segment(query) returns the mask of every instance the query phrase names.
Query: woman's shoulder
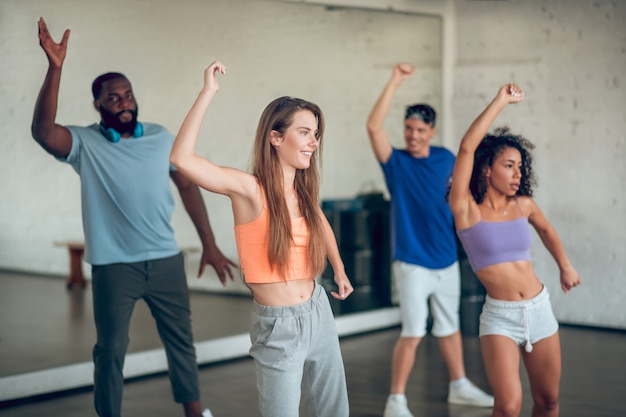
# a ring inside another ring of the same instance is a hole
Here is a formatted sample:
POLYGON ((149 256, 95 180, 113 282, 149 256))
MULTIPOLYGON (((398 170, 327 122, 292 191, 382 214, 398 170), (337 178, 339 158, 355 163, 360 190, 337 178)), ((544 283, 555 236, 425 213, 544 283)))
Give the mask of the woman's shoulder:
POLYGON ((535 201, 532 197, 526 196, 518 196, 517 195, 516 200, 524 215, 527 217, 536 209, 537 205, 535 201))

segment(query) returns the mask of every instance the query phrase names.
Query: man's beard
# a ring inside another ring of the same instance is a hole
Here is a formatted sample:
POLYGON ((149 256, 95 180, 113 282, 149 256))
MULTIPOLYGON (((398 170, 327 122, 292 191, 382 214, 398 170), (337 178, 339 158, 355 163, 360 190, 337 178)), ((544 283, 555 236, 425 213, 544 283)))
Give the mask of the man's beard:
POLYGON ((133 110, 129 109, 115 113, 110 112, 102 106, 99 106, 99 111, 101 116, 102 122, 105 128, 112 128, 118 132, 122 135, 127 134, 134 134, 137 125, 137 121, 138 107, 133 110), (123 113, 127 111, 132 114, 132 119, 127 122, 122 122, 119 117, 123 113))

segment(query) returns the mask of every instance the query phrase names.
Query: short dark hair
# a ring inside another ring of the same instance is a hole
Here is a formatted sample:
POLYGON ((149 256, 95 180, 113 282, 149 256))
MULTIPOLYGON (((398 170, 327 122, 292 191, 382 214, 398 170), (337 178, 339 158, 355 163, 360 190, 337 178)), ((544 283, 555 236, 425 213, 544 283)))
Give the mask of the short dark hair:
POLYGON ((417 118, 428 124, 432 127, 435 127, 436 121, 436 113, 434 109, 430 106, 426 104, 416 104, 406 107, 405 120, 412 118, 417 118))
POLYGON ((94 100, 99 99, 102 93, 103 83, 110 80, 117 78, 123 78, 128 80, 124 74, 116 72, 109 72, 99 76, 93 81, 92 86, 92 92, 94 100))

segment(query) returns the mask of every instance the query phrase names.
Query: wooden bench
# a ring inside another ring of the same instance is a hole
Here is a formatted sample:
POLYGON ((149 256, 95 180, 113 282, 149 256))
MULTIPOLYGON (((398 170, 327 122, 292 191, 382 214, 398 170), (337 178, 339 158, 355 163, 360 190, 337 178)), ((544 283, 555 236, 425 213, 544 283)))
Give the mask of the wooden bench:
POLYGON ((81 288, 86 288, 86 282, 82 268, 82 257, 84 253, 84 243, 80 241, 57 241, 53 244, 56 246, 68 248, 70 272, 66 282, 67 287, 70 288, 77 286, 81 288))

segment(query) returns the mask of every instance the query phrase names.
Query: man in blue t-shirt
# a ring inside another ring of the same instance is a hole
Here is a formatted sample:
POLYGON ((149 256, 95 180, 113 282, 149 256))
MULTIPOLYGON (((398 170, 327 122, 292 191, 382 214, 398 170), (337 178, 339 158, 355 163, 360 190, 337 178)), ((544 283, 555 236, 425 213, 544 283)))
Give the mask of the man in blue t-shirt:
POLYGON ((459 324, 460 280, 453 217, 445 198, 455 160, 454 154, 444 148, 430 145, 430 141, 435 134, 435 111, 427 104, 417 104, 407 108, 404 124, 405 149, 393 148, 383 126, 394 96, 401 84, 415 72, 410 64, 399 64, 394 67, 392 76, 372 110, 367 121, 367 129, 373 151, 382 168, 391 198, 391 219, 393 254, 393 272, 401 314, 402 330, 393 352, 390 394, 386 403, 384 417, 412 417, 405 394, 407 381, 413 366, 417 346, 427 331, 428 307, 429 300, 433 319, 432 335, 438 337, 440 349, 448 370, 450 381, 448 403, 486 407, 493 407, 493 397, 485 393, 466 378, 459 324))
POLYGON ((137 122, 138 108, 129 79, 119 73, 106 73, 96 78, 92 85, 94 106, 101 116, 101 121, 88 127, 62 126, 55 123, 61 73, 70 33, 67 29, 58 45, 51 37, 44 20, 38 22, 40 44, 49 61, 48 71, 35 106, 32 125, 32 136, 43 148, 59 160, 70 164, 81 178, 81 195, 85 244, 85 260, 92 265, 93 306, 97 340, 93 350, 94 370, 94 405, 99 416, 120 417, 124 381, 122 370, 129 339, 128 332, 132 312, 137 299, 145 299, 154 318, 167 355, 174 400, 183 405, 185 417, 209 417, 211 413, 201 408, 197 365, 191 325, 189 298, 183 257, 176 243, 170 223, 174 202, 170 187, 170 177, 179 190, 183 203, 200 236, 203 248, 199 277, 207 264, 212 265, 224 286, 228 278, 233 279, 231 266, 237 266, 224 256, 216 244, 199 188, 172 167, 168 160, 174 137, 161 125, 137 122))

